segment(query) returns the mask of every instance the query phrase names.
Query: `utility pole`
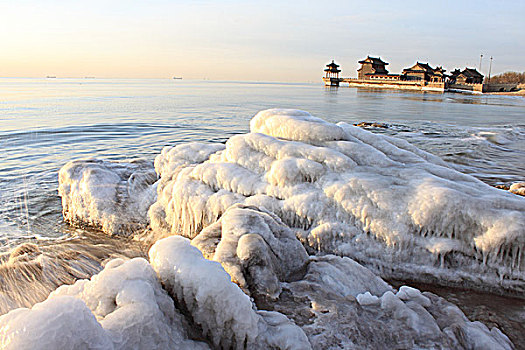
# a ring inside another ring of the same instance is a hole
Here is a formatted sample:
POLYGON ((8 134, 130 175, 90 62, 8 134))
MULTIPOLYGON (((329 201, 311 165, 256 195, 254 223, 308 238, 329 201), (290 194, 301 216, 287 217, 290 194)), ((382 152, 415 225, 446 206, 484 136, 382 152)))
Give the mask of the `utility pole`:
POLYGON ((489 72, 488 77, 488 83, 490 83, 491 70, 493 57, 491 55, 490 60, 489 72))
POLYGON ((482 62, 483 54, 481 54, 480 57, 479 72, 481 73, 482 62))

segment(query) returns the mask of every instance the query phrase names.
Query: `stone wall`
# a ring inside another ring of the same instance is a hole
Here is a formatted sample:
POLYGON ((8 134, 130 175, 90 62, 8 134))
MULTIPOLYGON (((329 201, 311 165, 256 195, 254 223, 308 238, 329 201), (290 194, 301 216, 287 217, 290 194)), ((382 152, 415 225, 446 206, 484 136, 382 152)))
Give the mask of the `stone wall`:
POLYGON ((440 92, 444 92, 445 88, 444 83, 426 83, 422 81, 398 81, 376 80, 368 80, 347 78, 343 78, 341 82, 344 83, 348 83, 350 87, 357 87, 380 88, 393 89, 408 90, 431 91, 440 92))
POLYGON ((458 90, 463 90, 477 92, 482 92, 483 90, 483 84, 477 84, 461 83, 457 83, 453 84, 449 84, 448 87, 449 89, 458 90))
POLYGON ((483 87, 483 92, 507 92, 520 90, 519 85, 520 84, 515 83, 507 83, 505 84, 484 84, 483 87))

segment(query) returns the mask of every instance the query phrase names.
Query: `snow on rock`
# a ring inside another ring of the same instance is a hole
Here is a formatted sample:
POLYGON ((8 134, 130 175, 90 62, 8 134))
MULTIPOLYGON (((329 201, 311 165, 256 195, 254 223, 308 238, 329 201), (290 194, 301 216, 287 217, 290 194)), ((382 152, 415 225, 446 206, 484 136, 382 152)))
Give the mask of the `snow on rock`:
POLYGON ((312 258, 307 268, 307 273, 303 279, 283 284, 283 290, 279 299, 269 303, 268 307, 287 316, 303 329, 314 349, 391 349, 393 344, 402 349, 429 348, 454 348, 452 339, 440 331, 433 334, 421 334, 410 328, 405 319, 396 319, 383 312, 376 312, 381 296, 386 293, 392 293, 393 289, 365 268, 348 258, 327 255, 312 258), (360 305, 355 298, 362 299, 363 293, 377 302, 360 305))
POLYGON ((525 196, 525 182, 519 182, 511 185, 509 189, 510 192, 518 195, 525 196))
POLYGON ((299 110, 279 109, 269 109, 258 113, 250 122, 250 128, 251 132, 265 134, 276 137, 300 141, 315 142, 333 140, 341 140, 345 139, 345 133, 341 128, 335 125, 318 118, 312 116, 307 112, 299 110))
POLYGON ((146 160, 136 160, 128 163, 97 160, 79 160, 69 162, 60 169, 59 176, 59 194, 62 198, 63 217, 67 222, 77 225, 88 225, 102 229, 105 233, 112 234, 128 235, 148 225, 147 209, 156 200, 156 189, 154 185, 157 179, 153 166, 146 160))
POLYGON ((308 256, 306 251, 294 234, 276 215, 258 208, 244 205, 234 205, 227 210, 217 222, 207 227, 196 237, 192 240, 192 244, 202 251, 205 258, 219 262, 231 277, 232 281, 238 284, 249 296, 251 291, 256 295, 273 298, 279 297, 280 289, 280 281, 301 278, 308 256))
POLYGON ((275 312, 257 312, 249 297, 233 282, 228 274, 217 262, 206 260, 198 249, 190 245, 190 240, 179 236, 173 236, 158 241, 149 251, 150 260, 163 285, 176 302, 187 310, 195 324, 202 328, 203 333, 216 348, 252 349, 257 348, 264 349, 270 347, 282 349, 309 349, 310 345, 304 333, 287 318, 275 312))
POLYGON ((238 203, 263 209, 276 215, 296 232, 304 244, 315 250, 356 258, 384 276, 436 282, 487 289, 494 291, 508 290, 519 292, 525 291, 525 199, 492 188, 473 177, 454 171, 440 159, 402 140, 370 132, 344 123, 331 124, 302 111, 273 109, 260 112, 250 122, 251 133, 230 137, 225 148, 205 149, 196 157, 196 148, 169 150, 177 156, 169 158, 164 151, 156 160, 162 170, 162 186, 158 192, 158 201, 149 210, 153 229, 193 238, 208 226, 215 223, 228 208, 238 203))
MULTIPOLYGON (((0 317, 0 348, 5 349, 61 349, 78 348, 101 349, 209 349, 208 344, 187 339, 190 333, 208 342, 212 348, 259 349, 351 349, 391 348, 393 343, 399 348, 512 349, 512 345, 506 336, 494 328, 490 330, 480 322, 470 322, 457 307, 434 295, 405 286, 396 291, 369 270, 349 258, 330 255, 308 257, 305 274, 291 281, 279 281, 282 290, 278 297, 265 299, 265 310, 258 310, 248 296, 234 283, 219 263, 205 259, 200 251, 185 238, 174 236, 159 240, 149 251, 150 263, 140 257, 129 260, 115 259, 107 263, 103 271, 88 280, 81 280, 72 285, 60 287, 43 302, 35 305, 30 309, 20 308, 0 317)), ((272 214, 237 205, 222 217, 222 239, 229 240, 226 222, 239 223, 242 232, 250 221, 254 223, 254 230, 263 234, 249 233, 240 237, 254 235, 282 241, 291 247, 289 233, 272 214), (272 233, 273 238, 266 237, 263 222, 272 233)), ((260 270, 264 275, 276 272, 260 270)), ((280 247, 274 242, 267 247, 280 247)))
POLYGON ((71 349, 75 348, 98 349, 155 349, 178 348, 207 349, 206 344, 187 340, 181 316, 175 308, 172 300, 162 288, 153 270, 146 260, 138 258, 127 261, 116 259, 108 263, 103 271, 89 280, 81 280, 70 286, 62 286, 52 293, 46 301, 35 305, 32 309, 16 309, 0 317, 0 344, 3 349, 71 349))
POLYGON ((131 348, 141 349, 154 347, 159 348, 168 348, 185 344, 185 333, 183 329, 181 316, 176 310, 172 300, 162 288, 152 267, 143 258, 135 258, 128 261, 120 259, 115 259, 109 262, 101 273, 92 277, 91 280, 81 280, 70 286, 63 286, 52 293, 50 297, 65 295, 81 298, 97 318, 102 326, 109 334, 116 348, 126 349, 131 348))

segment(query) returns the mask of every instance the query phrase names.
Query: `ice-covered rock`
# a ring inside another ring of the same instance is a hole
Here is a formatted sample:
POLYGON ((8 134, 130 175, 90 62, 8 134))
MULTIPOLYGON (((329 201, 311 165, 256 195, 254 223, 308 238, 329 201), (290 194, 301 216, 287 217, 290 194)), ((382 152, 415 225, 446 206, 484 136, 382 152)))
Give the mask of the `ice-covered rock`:
POLYGON ((161 239, 151 248, 149 254, 151 263, 158 275, 163 285, 176 302, 190 314, 193 322, 201 328, 204 334, 216 348, 253 349, 265 349, 271 347, 281 349, 309 349, 310 345, 303 331, 287 318, 275 312, 257 312, 249 297, 234 283, 219 263, 205 259, 200 251, 191 245, 188 239, 178 236, 161 239))
POLYGON ((157 180, 157 176, 151 163, 144 160, 137 160, 129 162, 114 162, 98 160, 80 160, 69 162, 60 169, 59 176, 59 194, 62 198, 63 217, 66 221, 75 225, 89 225, 100 229, 109 234, 129 235, 144 227, 148 224, 147 210, 156 198, 156 188, 154 184, 157 180))
POLYGON ((308 112, 299 110, 283 109, 268 109, 260 112, 251 119, 250 124, 250 131, 254 133, 260 133, 265 134, 279 138, 310 142, 319 142, 331 140, 344 140, 346 135, 341 128, 322 119, 311 116, 308 112))
POLYGON ((310 259, 305 277, 297 281, 283 283, 282 292, 279 299, 268 302, 266 307, 284 314, 303 329, 314 349, 465 349, 512 349, 512 342, 496 328, 490 329, 478 322, 470 322, 456 306, 431 293, 422 293, 414 288, 403 286, 397 292, 369 270, 348 258, 327 255, 310 259))
POLYGON ((181 316, 175 308, 172 300, 162 288, 153 270, 146 260, 138 258, 127 261, 116 259, 108 263, 103 271, 89 280, 81 280, 70 286, 62 286, 50 295, 46 301, 35 305, 32 309, 16 309, 0 317, 0 344, 3 349, 71 349, 75 348, 98 349, 158 349, 175 348, 204 349, 208 348, 206 344, 192 341, 187 339, 181 316))
POLYGON ((511 185, 509 189, 510 192, 518 195, 525 196, 525 182, 519 182, 511 185))
POLYGON ((217 222, 207 227, 196 237, 192 240, 192 244, 200 249, 204 253, 205 258, 219 262, 235 282, 246 292, 265 297, 278 297, 280 290, 280 281, 286 281, 302 277, 303 271, 308 258, 306 251, 289 227, 283 224, 277 216, 262 209, 238 204, 229 208, 217 222))
POLYGON ((304 244, 315 250, 353 257, 385 276, 436 282, 496 290, 525 291, 525 199, 492 188, 473 177, 455 171, 439 158, 421 150, 405 141, 367 131, 344 123, 332 124, 298 110, 267 110, 257 114, 250 123, 251 133, 231 137, 224 148, 208 149, 195 158, 195 147, 167 149, 155 161, 161 165, 163 186, 158 192, 158 201, 150 209, 149 215, 154 229, 193 238, 208 226, 215 223, 228 208, 238 203, 257 207, 273 213, 294 230, 304 244), (172 152, 178 155, 169 159, 166 154, 172 152))
POLYGON ((326 291, 338 294, 344 297, 352 296, 355 297, 362 293, 367 293, 378 296, 388 291, 392 291, 392 287, 368 269, 349 258, 330 255, 324 256, 311 256, 308 263, 308 272, 303 280, 305 280, 317 283, 326 291))

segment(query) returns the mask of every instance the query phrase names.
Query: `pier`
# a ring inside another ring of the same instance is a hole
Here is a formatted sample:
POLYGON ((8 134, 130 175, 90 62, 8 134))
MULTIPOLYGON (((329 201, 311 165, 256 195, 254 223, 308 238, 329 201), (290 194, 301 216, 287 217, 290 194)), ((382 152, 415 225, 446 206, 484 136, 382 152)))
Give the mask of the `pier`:
POLYGON ((326 86, 339 86, 343 84, 348 84, 349 87, 356 87, 379 88, 391 89, 410 90, 445 92, 445 83, 436 83, 421 81, 408 81, 380 79, 374 80, 369 80, 354 78, 330 78, 322 77, 326 86))

